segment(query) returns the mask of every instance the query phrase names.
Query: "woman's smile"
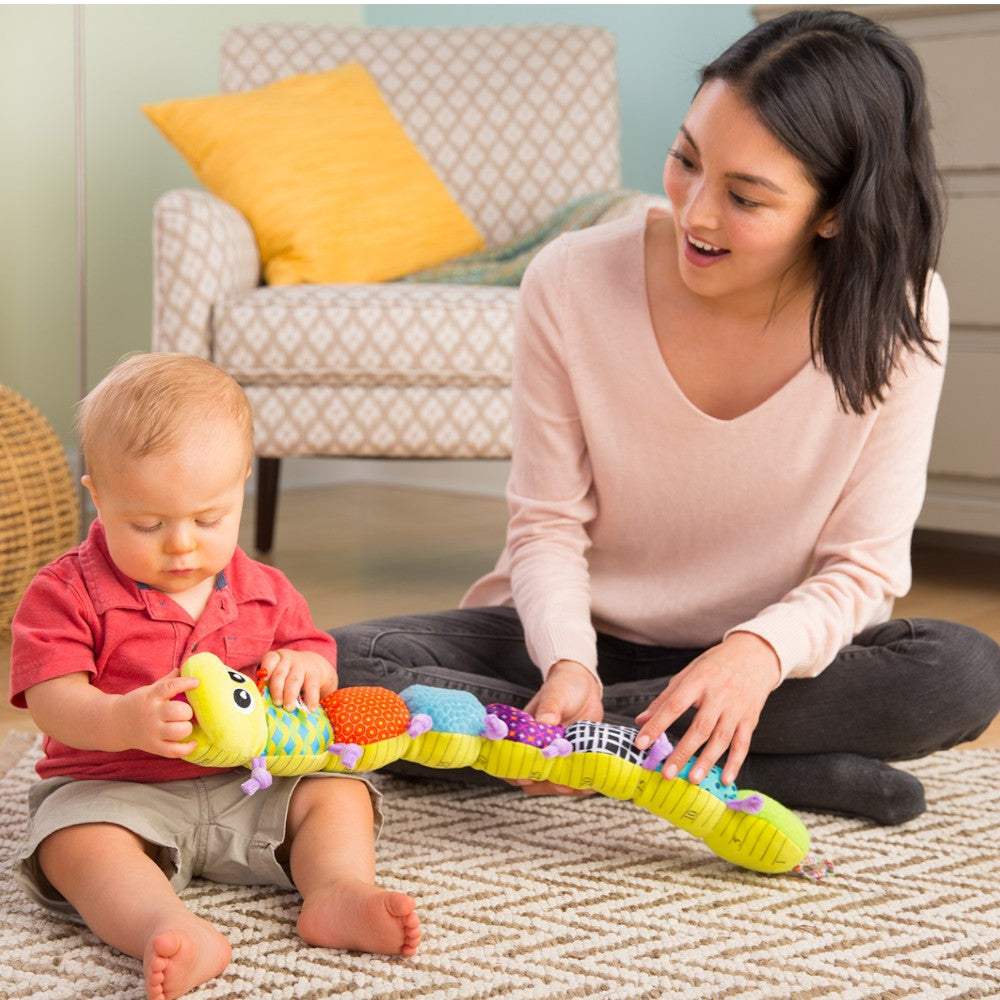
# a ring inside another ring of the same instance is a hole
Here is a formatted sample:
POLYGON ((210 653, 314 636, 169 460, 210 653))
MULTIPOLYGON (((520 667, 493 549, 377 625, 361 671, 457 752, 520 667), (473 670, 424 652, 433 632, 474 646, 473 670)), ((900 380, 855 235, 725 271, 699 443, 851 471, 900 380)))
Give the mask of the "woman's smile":
POLYGON ((696 266, 707 267, 712 265, 731 252, 706 241, 696 239, 689 234, 685 234, 685 257, 696 266))

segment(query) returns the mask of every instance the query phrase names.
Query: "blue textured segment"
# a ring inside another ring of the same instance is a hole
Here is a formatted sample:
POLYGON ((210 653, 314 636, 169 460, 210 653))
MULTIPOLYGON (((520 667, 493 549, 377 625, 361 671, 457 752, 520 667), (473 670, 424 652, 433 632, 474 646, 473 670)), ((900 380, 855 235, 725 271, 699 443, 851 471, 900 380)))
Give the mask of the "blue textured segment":
MULTIPOLYGON (((715 765, 698 787, 709 792, 714 796, 723 801, 728 801, 736 798, 739 793, 736 784, 726 785, 722 784, 722 771, 720 765, 715 765)), ((692 758, 679 773, 677 777, 686 779, 696 759, 692 758)))
POLYGON ((428 715, 433 721, 433 729, 440 732, 480 736, 485 728, 486 709, 469 691, 438 688, 422 685, 413 685, 399 693, 412 716, 420 714, 428 715))

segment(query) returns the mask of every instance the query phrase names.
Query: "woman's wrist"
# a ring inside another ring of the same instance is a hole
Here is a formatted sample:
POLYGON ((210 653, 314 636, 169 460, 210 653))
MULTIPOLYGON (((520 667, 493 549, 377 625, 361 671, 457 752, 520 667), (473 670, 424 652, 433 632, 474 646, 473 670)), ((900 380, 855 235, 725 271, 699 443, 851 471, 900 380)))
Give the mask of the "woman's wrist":
POLYGON ((771 644, 756 633, 744 631, 734 631, 727 636, 726 643, 736 642, 745 648, 747 657, 754 663, 767 663, 773 679, 772 690, 781 684, 782 679, 782 665, 777 653, 771 644))
POLYGON ((600 679, 595 670, 576 660, 565 659, 557 661, 551 665, 545 676, 546 682, 555 676, 574 675, 582 679, 586 678, 593 684, 599 693, 603 690, 600 679))

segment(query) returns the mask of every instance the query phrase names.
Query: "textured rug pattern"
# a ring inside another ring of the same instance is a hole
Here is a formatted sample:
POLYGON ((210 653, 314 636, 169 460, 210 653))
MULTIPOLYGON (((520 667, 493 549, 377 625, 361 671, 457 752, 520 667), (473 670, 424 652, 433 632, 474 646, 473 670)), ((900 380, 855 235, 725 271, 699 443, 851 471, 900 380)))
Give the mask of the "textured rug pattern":
MULTIPOLYGON (((889 829, 841 817, 803 813, 817 855, 834 861, 835 872, 819 882, 793 874, 762 877, 720 861, 693 838, 629 804, 602 799, 528 799, 517 793, 379 777, 387 799, 387 823, 379 851, 382 883, 415 894, 424 924, 424 945, 413 960, 314 950, 296 939, 297 894, 269 889, 228 888, 199 880, 184 895, 189 907, 215 923, 233 943, 234 960, 223 976, 188 995, 201 1000, 243 997, 318 1000, 336 996, 384 1000, 460 1000, 491 997, 533 1000, 583 997, 730 1000, 1000 997, 999 750, 952 751, 908 766, 926 783, 930 810, 915 822, 889 829)), ((0 746, 0 1000, 141 1000, 140 963, 111 951, 80 925, 51 918, 24 897, 9 876, 13 855, 25 826, 24 798, 39 748, 30 735, 10 733, 0 746)))

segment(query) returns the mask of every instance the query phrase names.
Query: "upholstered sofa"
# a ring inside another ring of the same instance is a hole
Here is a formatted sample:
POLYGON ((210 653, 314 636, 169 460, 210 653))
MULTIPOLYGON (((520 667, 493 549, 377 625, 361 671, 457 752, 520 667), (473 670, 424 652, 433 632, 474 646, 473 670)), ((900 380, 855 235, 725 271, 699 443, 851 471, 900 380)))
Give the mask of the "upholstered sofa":
MULTIPOLYGON (((504 458, 510 454, 509 409, 511 350, 517 288, 491 285, 383 282, 359 284, 262 285, 259 250, 248 220, 230 204, 202 190, 172 190, 155 205, 153 348, 210 357, 244 385, 254 408, 258 469, 257 548, 267 552, 272 544, 280 458, 295 456, 438 458, 504 458)), ((271 24, 238 29, 224 36, 221 61, 221 91, 244 92, 292 75, 327 70, 352 60, 363 63, 409 136, 490 247, 501 245, 543 223, 555 210, 588 193, 617 189, 620 184, 618 97, 614 38, 604 30, 582 27, 411 29, 309 27, 271 24)), ((614 217, 639 208, 642 197, 615 202, 614 217)))

